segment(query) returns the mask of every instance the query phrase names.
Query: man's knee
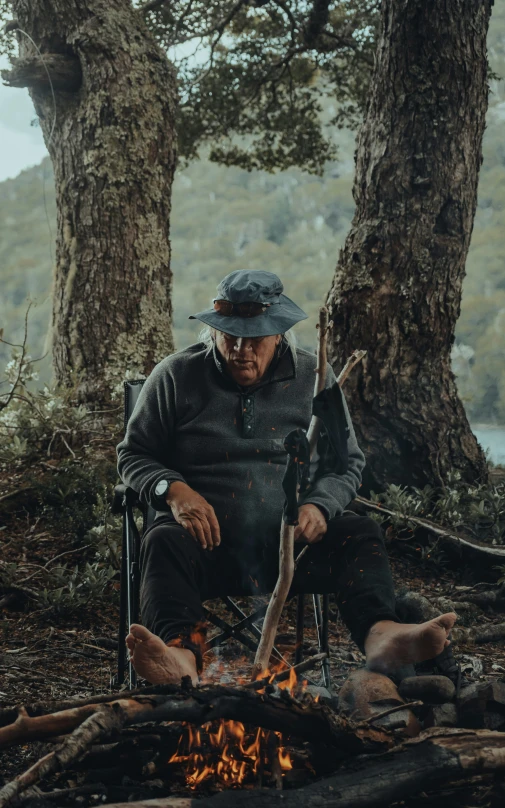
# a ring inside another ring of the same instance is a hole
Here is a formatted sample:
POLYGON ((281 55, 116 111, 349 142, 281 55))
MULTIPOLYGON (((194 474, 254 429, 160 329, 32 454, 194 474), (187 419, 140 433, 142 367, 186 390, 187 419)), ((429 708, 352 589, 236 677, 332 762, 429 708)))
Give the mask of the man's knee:
POLYGON ((380 523, 369 516, 362 516, 354 514, 344 514, 334 518, 328 524, 328 532, 336 534, 339 539, 343 539, 372 538, 382 542, 385 538, 380 523))
POLYGON ((183 529, 179 524, 168 524, 154 525, 146 534, 142 539, 141 550, 141 555, 143 559, 152 559, 153 557, 171 555, 172 553, 188 555, 191 555, 194 550, 194 541, 188 532, 183 529))

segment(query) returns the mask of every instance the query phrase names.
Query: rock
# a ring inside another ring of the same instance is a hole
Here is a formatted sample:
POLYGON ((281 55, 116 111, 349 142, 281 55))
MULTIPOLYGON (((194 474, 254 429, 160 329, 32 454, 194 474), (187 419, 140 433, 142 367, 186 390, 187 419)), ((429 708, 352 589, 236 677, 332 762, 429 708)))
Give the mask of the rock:
POLYGON ((436 705, 429 708, 428 712, 424 720, 424 724, 425 728, 434 727, 453 727, 458 725, 458 711, 456 705, 452 703, 446 703, 444 704, 436 705))
MULTIPOLYGON (((339 692, 339 711, 357 722, 368 719, 391 708, 404 704, 396 686, 391 679, 381 674, 364 669, 358 669, 350 674, 339 692)), ((419 722, 412 711, 408 709, 402 709, 374 721, 374 726, 389 730, 398 729, 403 736, 414 737, 422 730, 419 722)))
POLYGON ((461 691, 458 701, 460 725, 470 728, 500 729, 505 726, 505 682, 494 681, 480 684, 475 683, 461 691))
POLYGON ((458 661, 460 662, 462 675, 470 679, 476 679, 483 674, 483 664, 480 658, 470 655, 458 655, 458 661))
POLYGON ((420 675, 403 679, 399 687, 399 693, 405 700, 410 701, 421 700, 426 703, 437 704, 443 704, 450 701, 454 698, 456 690, 454 683, 447 677, 439 675, 420 675))

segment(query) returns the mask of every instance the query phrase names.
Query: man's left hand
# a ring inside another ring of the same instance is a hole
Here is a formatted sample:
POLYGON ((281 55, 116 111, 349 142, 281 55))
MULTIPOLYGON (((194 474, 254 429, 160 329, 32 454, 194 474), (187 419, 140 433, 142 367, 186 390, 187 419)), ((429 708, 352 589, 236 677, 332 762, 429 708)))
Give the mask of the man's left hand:
POLYGON ((299 507, 298 524, 295 529, 294 535, 295 541, 304 541, 310 544, 320 541, 323 537, 327 530, 327 525, 326 520, 322 512, 316 505, 308 503, 299 507))

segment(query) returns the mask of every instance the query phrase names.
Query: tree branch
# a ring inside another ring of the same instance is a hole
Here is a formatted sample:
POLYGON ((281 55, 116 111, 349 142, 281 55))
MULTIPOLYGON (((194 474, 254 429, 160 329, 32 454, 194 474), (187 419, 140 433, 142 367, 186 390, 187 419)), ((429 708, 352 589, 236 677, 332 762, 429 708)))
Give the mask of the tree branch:
POLYGON ((329 19, 329 10, 330 0, 314 0, 310 11, 308 21, 304 32, 305 40, 309 46, 313 46, 319 36, 322 32, 329 19))
POLYGON ((120 712, 125 715, 124 726, 132 726, 140 723, 167 721, 185 721, 199 726, 220 718, 231 719, 301 737, 344 749, 350 754, 363 752, 379 743, 388 745, 392 742, 389 733, 371 728, 355 734, 355 724, 335 714, 329 707, 311 700, 301 702, 289 696, 288 691, 282 691, 282 698, 244 688, 202 687, 188 691, 174 686, 165 686, 157 689, 166 690, 165 694, 139 694, 129 698, 119 698, 106 704, 96 702, 41 716, 30 716, 27 709, 20 707, 16 721, 0 729, 0 747, 4 747, 57 736, 71 732, 91 716, 100 711, 120 712))
POLYGON ((82 74, 79 60, 75 57, 71 57, 60 54, 44 54, 43 59, 38 56, 19 58, 13 58, 13 68, 0 71, 3 81, 7 86, 19 88, 24 87, 31 87, 41 90, 50 88, 48 72, 54 89, 73 93, 80 88, 82 81, 82 74))
POLYGON ((505 546, 487 544, 483 542, 463 536, 440 526, 430 520, 398 513, 387 508, 378 503, 373 502, 361 496, 357 495, 355 500, 369 510, 389 516, 393 516, 397 518, 403 518, 408 521, 433 533, 448 543, 460 549, 470 549, 491 558, 496 558, 505 559, 505 546))

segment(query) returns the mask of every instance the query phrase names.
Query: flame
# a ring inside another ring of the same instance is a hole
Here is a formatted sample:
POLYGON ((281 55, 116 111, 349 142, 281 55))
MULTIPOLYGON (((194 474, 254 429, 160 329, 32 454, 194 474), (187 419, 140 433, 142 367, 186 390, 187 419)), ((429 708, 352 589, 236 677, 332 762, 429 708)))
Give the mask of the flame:
MULTIPOLYGON (((243 723, 230 720, 221 719, 218 723, 207 724, 202 727, 202 731, 186 724, 186 733, 181 736, 176 753, 170 758, 169 763, 181 763, 185 765, 186 784, 193 790, 206 779, 213 778, 215 782, 228 787, 240 786, 247 777, 259 776, 261 766, 268 765, 266 740, 269 733, 259 727, 253 736, 248 737, 243 723), (182 753, 182 749, 188 749, 187 753, 182 753)), ((275 732, 278 739, 277 753, 279 765, 283 772, 290 770, 292 765, 289 753, 282 744, 282 734, 275 732)))

